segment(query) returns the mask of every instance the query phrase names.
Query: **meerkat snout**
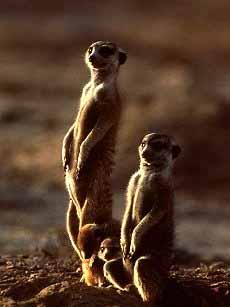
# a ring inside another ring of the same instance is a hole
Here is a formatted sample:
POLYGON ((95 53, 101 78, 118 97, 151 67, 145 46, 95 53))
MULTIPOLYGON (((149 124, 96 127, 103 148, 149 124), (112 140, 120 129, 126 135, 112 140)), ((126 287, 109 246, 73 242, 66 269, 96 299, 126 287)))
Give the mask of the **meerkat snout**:
POLYGON ((98 41, 98 42, 93 43, 88 49, 85 56, 85 61, 89 68, 97 69, 105 69, 108 67, 113 66, 117 67, 120 65, 124 64, 126 61, 127 57, 126 53, 122 49, 117 47, 116 44, 109 42, 98 41))
POLYGON ((168 136, 163 134, 152 133, 147 135, 143 138, 143 139, 139 147, 139 153, 141 160, 151 164, 152 163, 165 163, 165 166, 173 160, 178 157, 181 151, 180 146, 176 144, 172 138, 168 136))

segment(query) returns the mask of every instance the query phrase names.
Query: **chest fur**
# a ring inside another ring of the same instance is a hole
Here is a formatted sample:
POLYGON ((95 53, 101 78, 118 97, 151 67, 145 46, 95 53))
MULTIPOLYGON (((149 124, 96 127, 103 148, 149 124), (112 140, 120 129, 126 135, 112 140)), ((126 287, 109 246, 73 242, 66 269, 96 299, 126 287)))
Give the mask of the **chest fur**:
POLYGON ((156 194, 154 182, 150 177, 140 177, 135 191, 133 202, 133 213, 132 211, 133 220, 138 223, 151 209, 154 206, 156 194))
POLYGON ((147 215, 150 210, 166 210, 170 207, 170 203, 172 200, 172 195, 171 186, 161 178, 155 176, 151 174, 149 176, 148 174, 145 176, 141 176, 137 185, 134 197, 133 208, 133 218, 136 223, 138 223, 147 215))
POLYGON ((78 135, 85 136, 93 129, 100 116, 101 116, 108 111, 108 108, 114 108, 113 103, 113 99, 108 99, 109 96, 112 96, 111 90, 102 84, 96 86, 92 85, 88 90, 84 92, 81 98, 81 103, 80 108, 77 119, 78 135))

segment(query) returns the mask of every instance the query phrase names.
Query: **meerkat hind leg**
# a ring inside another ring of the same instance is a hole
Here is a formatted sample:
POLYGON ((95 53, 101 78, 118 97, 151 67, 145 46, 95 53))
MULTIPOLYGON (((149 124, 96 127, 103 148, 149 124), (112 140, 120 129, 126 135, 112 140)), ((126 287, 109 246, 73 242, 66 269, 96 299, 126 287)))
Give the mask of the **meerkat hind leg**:
POLYGON ((104 275, 106 278, 114 287, 119 289, 125 291, 125 287, 131 282, 126 273, 124 268, 122 258, 118 258, 120 259, 111 260, 105 263, 103 269, 104 271, 104 275))
POLYGON ((158 272, 158 268, 155 261, 150 257, 140 257, 136 262, 134 266, 134 275, 133 277, 134 281, 134 285, 136 286, 141 297, 144 302, 153 302, 155 303, 161 296, 164 285, 164 282, 160 272, 158 272))

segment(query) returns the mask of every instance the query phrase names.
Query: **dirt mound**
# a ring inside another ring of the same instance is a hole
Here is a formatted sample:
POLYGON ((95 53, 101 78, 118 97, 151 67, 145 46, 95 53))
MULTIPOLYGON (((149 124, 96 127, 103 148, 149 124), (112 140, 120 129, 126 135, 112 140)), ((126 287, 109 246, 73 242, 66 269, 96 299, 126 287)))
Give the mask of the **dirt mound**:
MULTIPOLYGON (((105 306, 109 307, 128 306, 143 306, 140 298, 133 295, 117 291, 113 288, 102 288, 88 287, 84 284, 80 282, 81 270, 78 262, 74 257, 67 259, 53 258, 42 255, 22 255, 20 256, 2 256, 0 259, 0 273, 1 277, 0 288, 0 306, 7 306, 93 306, 105 306)), ((195 267, 192 265, 174 265, 171 272, 171 277, 163 298, 159 306, 165 307, 174 306, 198 306, 229 306, 230 302, 230 270, 224 263, 220 262, 210 265, 201 264, 195 267)))

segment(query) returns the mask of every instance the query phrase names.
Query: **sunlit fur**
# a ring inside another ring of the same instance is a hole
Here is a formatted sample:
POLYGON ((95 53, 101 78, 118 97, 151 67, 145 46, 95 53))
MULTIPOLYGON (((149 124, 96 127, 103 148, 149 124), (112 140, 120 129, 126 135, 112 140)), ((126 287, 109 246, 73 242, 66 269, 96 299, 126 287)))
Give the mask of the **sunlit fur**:
POLYGON ((83 273, 82 280, 84 280, 87 285, 102 286, 106 283, 105 278, 103 272, 103 266, 106 261, 117 258, 121 255, 119 242, 120 232, 120 222, 114 221, 109 225, 101 225, 91 224, 83 226, 79 232, 78 239, 78 245, 81 251, 82 263, 82 271, 83 273))
POLYGON ((180 153, 180 147, 176 145, 172 138, 166 135, 153 133, 145 136, 142 141, 139 147, 140 165, 139 169, 131 178, 127 190, 127 196, 125 212, 123 217, 121 231, 121 239, 122 259, 115 260, 107 262, 104 267, 104 273, 107 279, 114 284, 115 287, 126 290, 129 284, 134 284, 143 301, 155 303, 161 295, 167 280, 169 270, 171 263, 174 234, 174 221, 173 216, 174 200, 172 170, 173 160, 177 158, 180 153))
POLYGON ((83 259, 84 258, 89 258, 94 254, 98 254, 101 244, 106 238, 113 238, 113 239, 115 243, 115 238, 119 238, 120 236, 120 222, 116 220, 112 219, 109 223, 101 224, 102 225, 94 224, 87 224, 82 227, 79 231, 77 242, 78 245, 81 251, 83 259))
POLYGON ((119 47, 112 43, 99 41, 90 46, 85 55, 85 61, 90 71, 91 76, 90 80, 83 89, 78 114, 74 123, 70 128, 65 137, 63 143, 62 154, 63 166, 65 170, 65 176, 66 186, 71 200, 67 218, 67 227, 69 236, 72 244, 75 250, 80 253, 77 244, 78 229, 87 224, 93 223, 100 224, 109 222, 112 218, 112 207, 111 176, 114 163, 114 156, 116 140, 120 119, 122 109, 122 105, 117 87, 117 78, 120 65, 125 63, 126 55, 119 47), (114 48, 114 52, 110 55, 105 57, 101 57, 100 48, 107 47, 114 48), (73 221, 73 205, 79 221, 70 226, 73 221), (89 59, 93 54, 94 60, 89 59))

